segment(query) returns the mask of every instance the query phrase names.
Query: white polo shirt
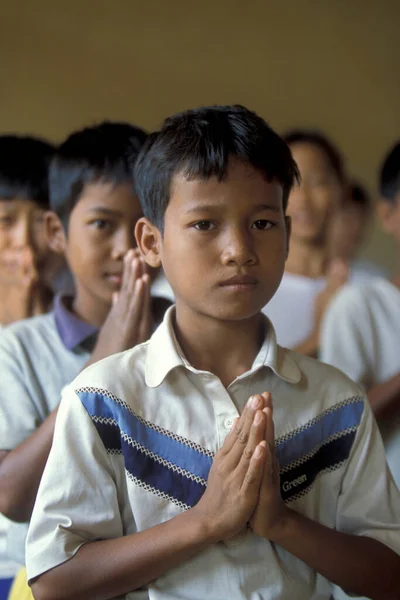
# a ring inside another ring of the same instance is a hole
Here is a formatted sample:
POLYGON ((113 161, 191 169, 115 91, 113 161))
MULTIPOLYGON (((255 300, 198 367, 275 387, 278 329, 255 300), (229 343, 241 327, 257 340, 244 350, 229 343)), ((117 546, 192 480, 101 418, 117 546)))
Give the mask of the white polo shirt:
MULTIPOLYGON (((377 278, 362 285, 348 285, 335 297, 328 309, 322 325, 320 357, 322 361, 331 364, 345 372, 349 377, 367 389, 386 382, 400 372, 400 290, 389 281, 382 278, 377 278)), ((387 451, 388 462, 398 486, 400 487, 400 406, 397 415, 379 423, 387 451)))
MULTIPOLYGON (((41 482, 27 540, 27 568, 29 580, 70 559, 84 543, 100 539, 111 539, 143 530, 172 518, 197 503, 203 493, 214 454, 222 445, 234 419, 241 413, 249 396, 267 390, 273 394, 277 451, 281 468, 281 488, 283 499, 295 510, 330 527, 346 532, 374 537, 400 553, 400 497, 387 469, 380 435, 359 387, 333 368, 277 346, 273 328, 266 319, 266 337, 250 371, 238 377, 226 389, 213 373, 195 370, 183 357, 175 338, 172 323, 172 307, 150 341, 126 352, 108 358, 87 368, 64 391, 57 420, 52 450, 41 482)), ((170 600, 174 598, 219 600, 270 599, 304 600, 329 598, 332 590, 330 583, 287 551, 248 531, 231 541, 212 545, 191 559, 150 583, 147 588, 126 594, 125 599, 170 600)))
MULTIPOLYGON (((326 277, 312 278, 285 272, 278 290, 268 304, 263 308, 263 312, 273 323, 279 344, 290 349, 294 349, 298 347, 310 337, 315 327, 315 302, 318 295, 325 289, 327 282, 326 277)), ((349 281, 357 283, 371 281, 378 273, 360 267, 357 263, 352 263, 349 281)))

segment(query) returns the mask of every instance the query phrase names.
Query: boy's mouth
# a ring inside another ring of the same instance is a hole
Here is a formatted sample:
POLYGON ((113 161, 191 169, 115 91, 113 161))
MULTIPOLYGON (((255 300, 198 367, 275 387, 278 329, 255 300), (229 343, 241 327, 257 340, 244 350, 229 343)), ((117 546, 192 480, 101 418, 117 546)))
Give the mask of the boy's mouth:
POLYGON ((249 288, 253 287, 258 283, 257 279, 249 275, 236 275, 220 283, 221 287, 242 288, 249 288))
POLYGON ((122 282, 122 273, 107 273, 104 275, 105 279, 106 279, 116 285, 120 286, 122 282))

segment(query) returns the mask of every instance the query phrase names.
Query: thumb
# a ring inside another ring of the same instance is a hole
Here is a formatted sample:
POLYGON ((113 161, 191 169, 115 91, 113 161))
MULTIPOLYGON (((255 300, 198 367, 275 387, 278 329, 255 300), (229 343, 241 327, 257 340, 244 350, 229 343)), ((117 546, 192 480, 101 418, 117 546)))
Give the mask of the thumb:
POLYGON ((113 292, 112 297, 112 307, 114 307, 118 301, 119 296, 119 292, 113 292))
POLYGON ((331 262, 328 269, 327 276, 328 286, 335 288, 345 284, 348 280, 350 272, 349 266, 347 262, 338 258, 334 258, 331 262))

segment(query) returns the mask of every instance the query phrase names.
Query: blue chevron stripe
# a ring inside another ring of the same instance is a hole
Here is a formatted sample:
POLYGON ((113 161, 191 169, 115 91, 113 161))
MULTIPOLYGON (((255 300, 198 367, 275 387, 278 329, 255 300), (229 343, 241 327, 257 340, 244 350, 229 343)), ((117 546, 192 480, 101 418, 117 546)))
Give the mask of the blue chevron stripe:
POLYGON ((331 436, 359 425, 363 413, 364 407, 363 400, 359 399, 355 399, 355 401, 350 403, 339 406, 334 410, 327 413, 315 422, 311 424, 307 427, 307 424, 296 432, 288 439, 280 443, 277 439, 276 451, 281 469, 286 467, 303 456, 311 452, 331 436))
POLYGON ((351 451, 356 433, 354 430, 343 434, 340 438, 332 440, 326 444, 321 446, 310 458, 303 463, 294 467, 282 474, 280 478, 281 494, 283 501, 289 501, 307 492, 318 476, 322 472, 332 471, 340 467, 343 462, 347 460, 351 451))
MULTIPOLYGON (((106 394, 77 390, 77 394, 89 414, 93 417, 113 418, 119 429, 138 443, 158 456, 196 476, 206 480, 212 463, 212 458, 185 444, 155 430, 138 419, 135 415, 122 405, 116 402, 106 394)), ((107 436, 106 448, 110 442, 111 430, 103 426, 103 434, 107 436)))
POLYGON ((203 494, 206 486, 183 475, 160 463, 122 439, 122 449, 124 456, 125 467, 129 473, 141 481, 155 489, 164 492, 176 501, 180 502, 190 507, 195 506, 203 494))

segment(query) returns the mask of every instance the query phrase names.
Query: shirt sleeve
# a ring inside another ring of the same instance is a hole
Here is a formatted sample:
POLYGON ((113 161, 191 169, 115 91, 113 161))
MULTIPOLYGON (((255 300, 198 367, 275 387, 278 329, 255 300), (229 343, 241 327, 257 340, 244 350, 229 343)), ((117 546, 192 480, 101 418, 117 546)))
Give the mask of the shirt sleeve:
POLYGON ((122 537, 123 527, 117 495, 115 470, 97 431, 84 407, 71 387, 65 387, 56 422, 53 444, 40 485, 27 538, 26 559, 28 581, 72 558, 83 544, 101 539, 108 539, 122 537))
POLYGON ((361 288, 356 286, 346 286, 331 302, 323 319, 320 338, 320 360, 339 369, 356 382, 365 388, 370 385, 371 344, 373 339, 370 326, 370 319, 361 288))
POLYGON ((34 432, 43 420, 38 409, 35 399, 32 395, 32 390, 35 384, 35 378, 30 367, 30 363, 18 339, 13 337, 10 332, 4 332, 0 338, 0 367, 1 371, 0 392, 0 450, 13 450, 34 432))
POLYGON ((336 527, 339 531, 355 535, 366 536, 376 539, 400 555, 400 493, 387 466, 382 439, 367 399, 365 400, 363 413, 342 481, 341 491, 338 501, 336 527))

